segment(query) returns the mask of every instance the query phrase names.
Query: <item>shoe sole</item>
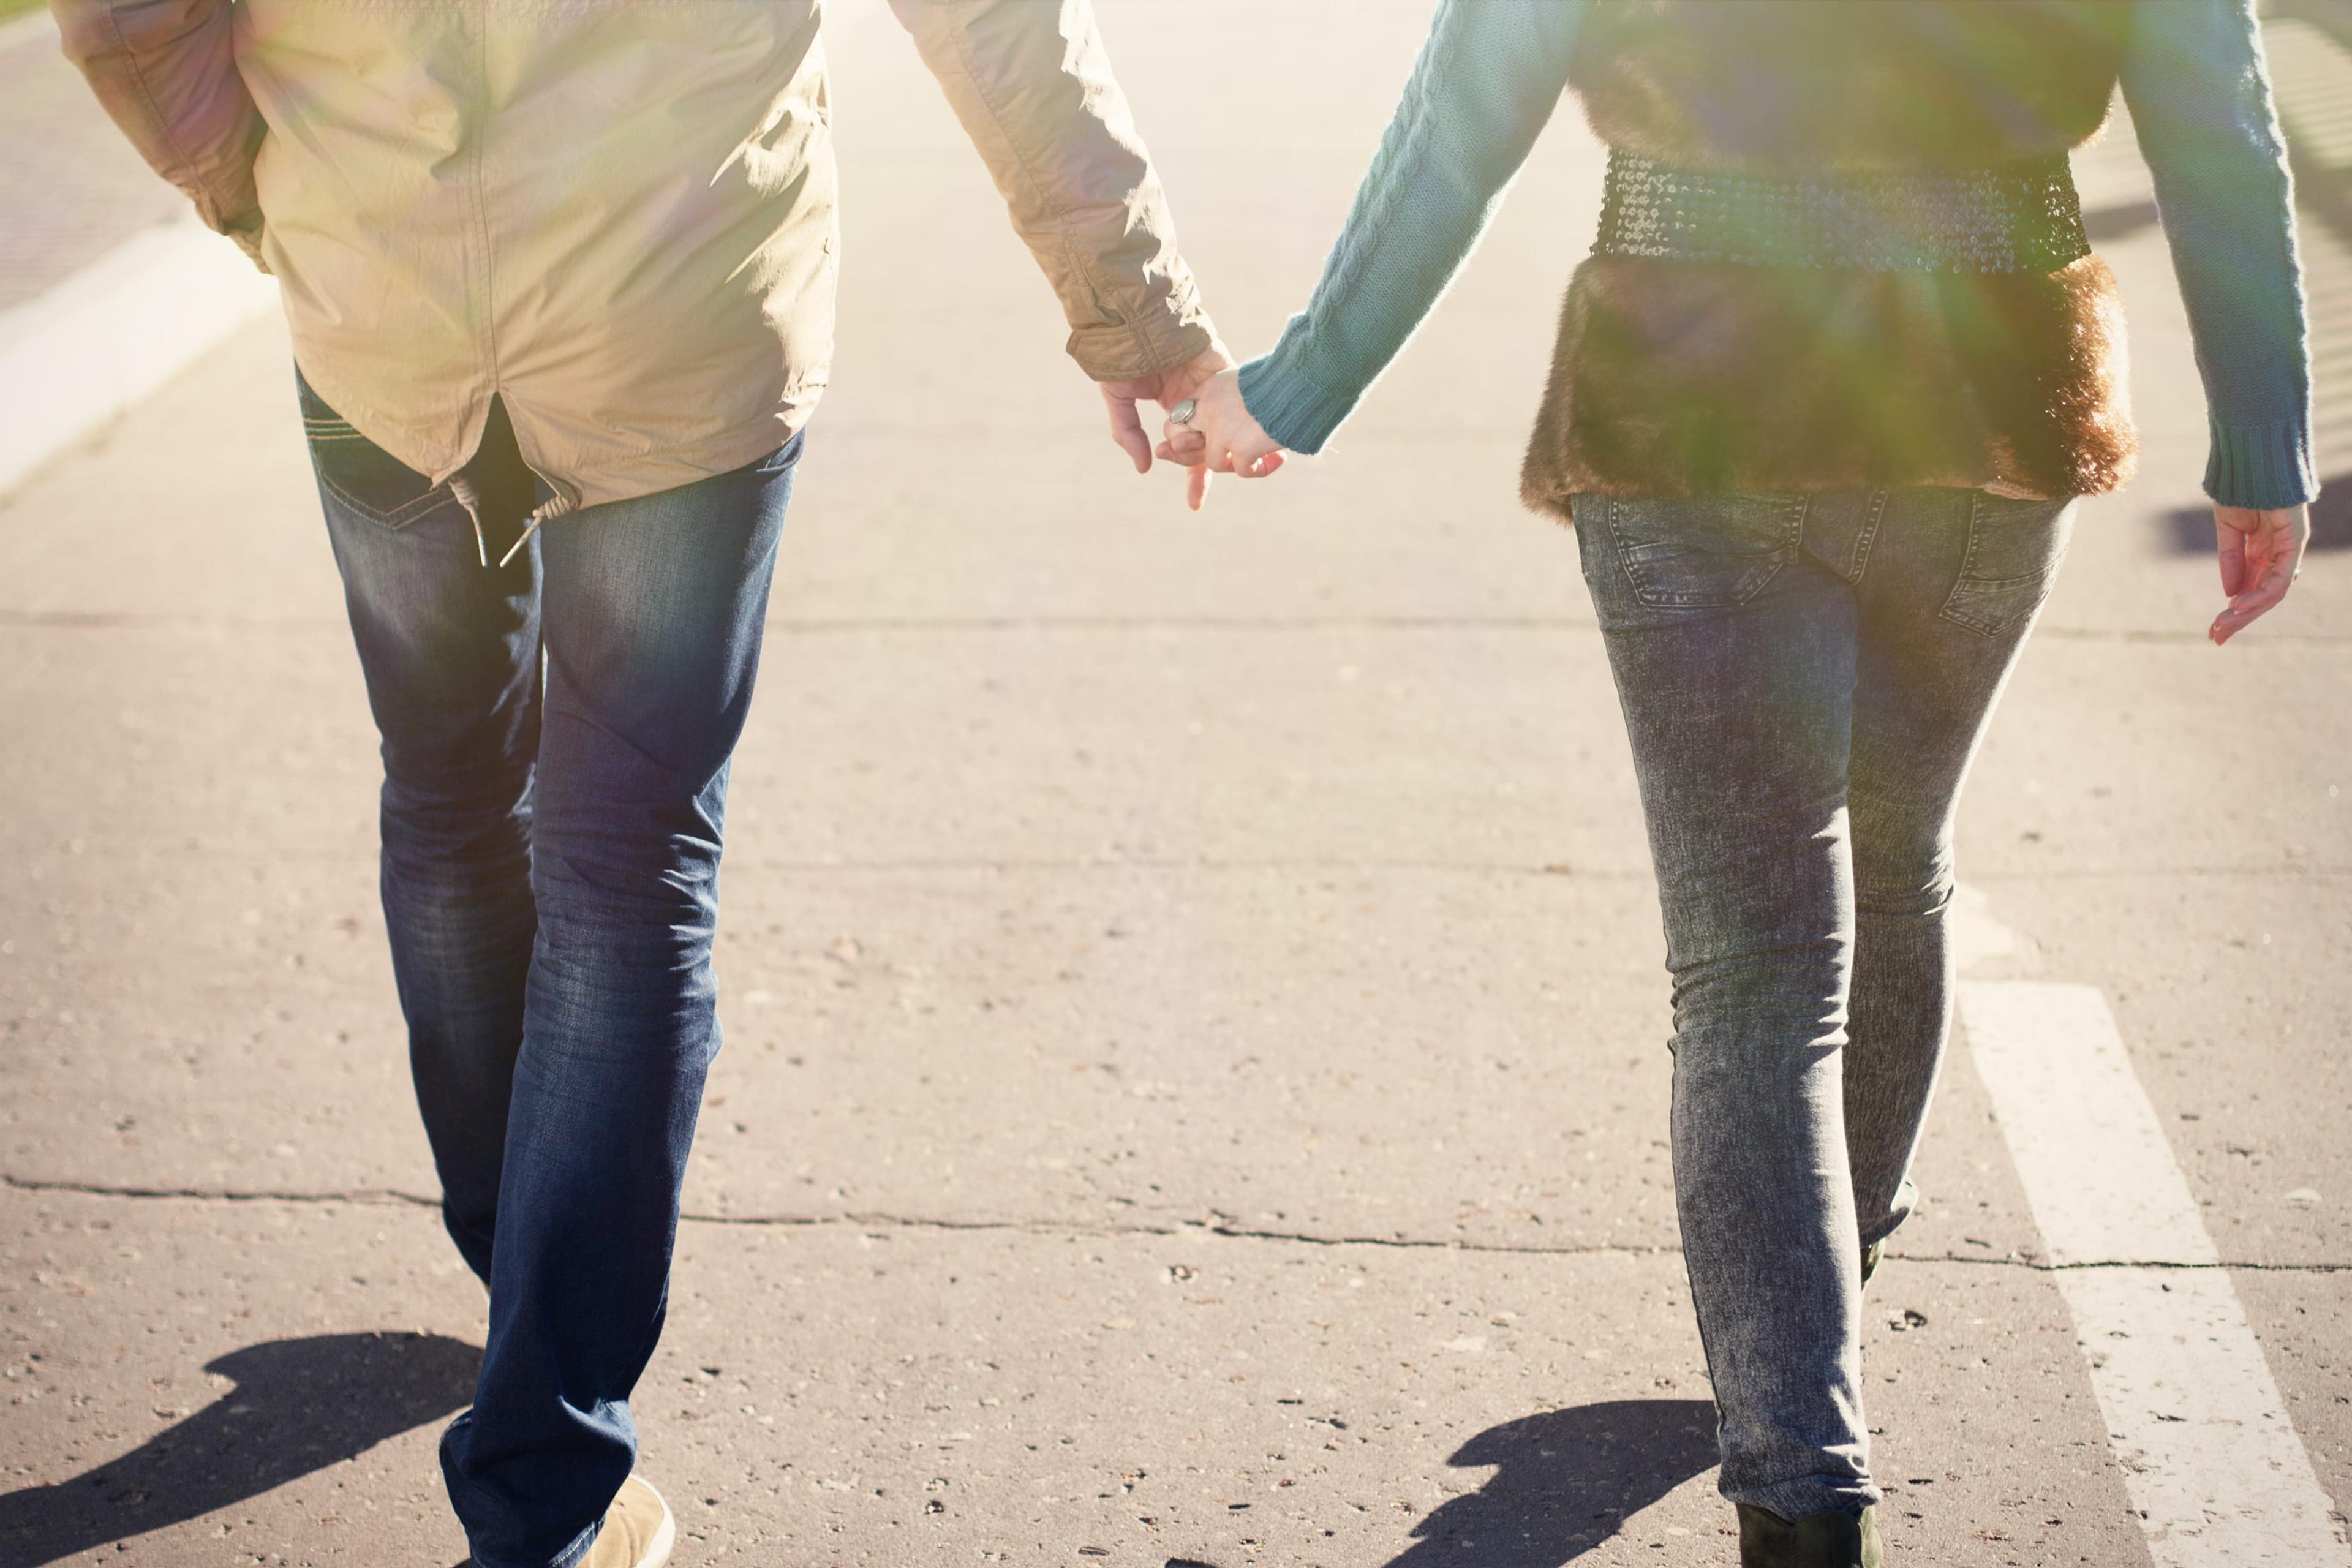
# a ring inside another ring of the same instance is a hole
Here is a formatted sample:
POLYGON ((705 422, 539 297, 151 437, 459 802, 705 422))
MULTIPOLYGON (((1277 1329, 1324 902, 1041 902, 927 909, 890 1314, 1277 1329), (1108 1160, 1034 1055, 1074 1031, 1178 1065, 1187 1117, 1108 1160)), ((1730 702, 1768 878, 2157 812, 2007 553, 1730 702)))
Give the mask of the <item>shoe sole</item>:
POLYGON ((661 1505, 662 1520, 654 1538, 638 1562, 637 1568, 665 1568, 673 1552, 676 1537, 676 1524, 674 1516, 666 1500, 651 1483, 638 1476, 637 1480, 661 1505))

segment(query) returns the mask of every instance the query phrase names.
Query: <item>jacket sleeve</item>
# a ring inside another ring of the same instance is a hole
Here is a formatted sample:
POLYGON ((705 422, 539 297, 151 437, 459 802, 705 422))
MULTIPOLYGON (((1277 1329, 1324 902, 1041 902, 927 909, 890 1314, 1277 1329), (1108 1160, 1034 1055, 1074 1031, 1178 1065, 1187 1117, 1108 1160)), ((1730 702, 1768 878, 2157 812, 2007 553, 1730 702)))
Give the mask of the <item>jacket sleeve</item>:
POLYGON ((2154 177, 2157 202, 2187 312, 2208 406, 2210 443, 2205 489, 2220 503, 2253 508, 2279 508, 2310 500, 2317 489, 2312 461, 2311 367, 2306 311, 2297 252, 2287 152, 2265 74, 2252 0, 2136 0, 2120 86, 2144 156, 2154 177))
POLYGON ((189 196, 205 224, 237 241, 257 262, 261 216, 253 176, 254 159, 266 128, 233 58, 231 0, 51 0, 66 54, 87 77, 101 104, 153 169, 189 196))
POLYGON ((890 0, 894 11, 940 84, 1008 204, 1014 226, 1051 282, 1071 328, 1067 350, 1090 377, 1109 381, 1150 374, 1201 354, 1216 341, 1191 274, 1180 256, 1165 196, 1112 71, 1087 0, 890 0))

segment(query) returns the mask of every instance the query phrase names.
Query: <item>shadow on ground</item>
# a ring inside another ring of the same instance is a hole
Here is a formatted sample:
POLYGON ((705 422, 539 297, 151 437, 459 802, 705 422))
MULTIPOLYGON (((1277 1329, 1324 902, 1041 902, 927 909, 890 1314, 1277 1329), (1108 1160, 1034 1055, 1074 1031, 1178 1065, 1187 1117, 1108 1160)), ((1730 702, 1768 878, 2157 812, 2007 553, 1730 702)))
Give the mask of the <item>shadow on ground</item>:
MULTIPOLYGON (((2339 474, 2327 479, 2310 510, 2312 534, 2310 548, 2315 552, 2352 549, 2352 474, 2339 474)), ((2215 548, 2214 524, 2210 507, 2203 505, 2169 511, 2163 519, 2168 544, 2179 553, 2210 555, 2215 548)))
POLYGON ((1618 1532, 1625 1519, 1717 1463, 1714 1408, 1706 1401, 1635 1400, 1595 1404, 1533 1415, 1482 1431, 1448 1459, 1452 1467, 1500 1467, 1478 1491, 1448 1500, 1414 1529, 1415 1543, 1391 1562, 1387 1568, 1559 1568, 1618 1532))
POLYGON ((463 1407, 471 1398, 481 1352, 470 1344, 436 1335, 361 1333, 271 1341, 222 1356, 205 1369, 236 1382, 222 1397, 131 1452, 68 1480, 0 1496, 0 1568, 30 1568, 207 1514, 358 1455, 378 1443, 463 1407))

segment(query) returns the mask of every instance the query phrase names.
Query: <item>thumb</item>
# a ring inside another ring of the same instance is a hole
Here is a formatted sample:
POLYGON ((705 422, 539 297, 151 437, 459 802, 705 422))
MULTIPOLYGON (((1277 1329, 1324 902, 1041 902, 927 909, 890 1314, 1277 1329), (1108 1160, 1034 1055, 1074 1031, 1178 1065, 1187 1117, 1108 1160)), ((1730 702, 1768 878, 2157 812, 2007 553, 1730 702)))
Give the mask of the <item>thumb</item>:
POLYGON ((1152 444, 1142 427, 1135 398, 1117 393, 1106 385, 1101 391, 1107 408, 1113 440, 1125 450, 1139 473, 1149 473, 1152 460, 1152 444))

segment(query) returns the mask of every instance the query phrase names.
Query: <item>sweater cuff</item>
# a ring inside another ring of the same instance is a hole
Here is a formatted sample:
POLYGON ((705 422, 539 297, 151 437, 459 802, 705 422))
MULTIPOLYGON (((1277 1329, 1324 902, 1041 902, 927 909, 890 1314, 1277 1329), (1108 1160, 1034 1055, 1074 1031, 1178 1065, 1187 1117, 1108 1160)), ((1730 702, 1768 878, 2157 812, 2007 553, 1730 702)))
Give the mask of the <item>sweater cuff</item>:
POLYGON ((1246 409, 1265 431, 1287 450, 1316 456, 1351 412, 1357 399, 1329 394, 1303 372, 1285 346, 1243 365, 1238 372, 1239 384, 1246 409))
POLYGON ((2259 510, 2281 509, 2305 503, 2316 498, 2319 488, 2313 469, 2307 423, 2297 421, 2291 424, 2237 427, 2211 422, 2209 466, 2204 487, 2210 498, 2219 504, 2259 510))

